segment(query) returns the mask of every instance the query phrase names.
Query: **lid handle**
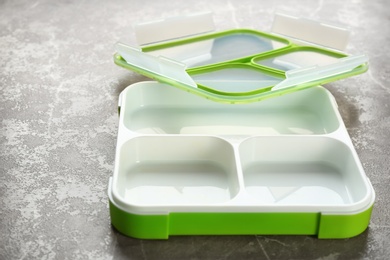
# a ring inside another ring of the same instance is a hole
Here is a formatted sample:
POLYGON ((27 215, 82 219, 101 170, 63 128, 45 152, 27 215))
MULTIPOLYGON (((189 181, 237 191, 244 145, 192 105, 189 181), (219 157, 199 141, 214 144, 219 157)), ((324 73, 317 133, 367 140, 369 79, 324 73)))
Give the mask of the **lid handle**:
POLYGON ((118 42, 115 46, 116 50, 127 63, 146 72, 147 72, 148 76, 160 76, 160 81, 175 81, 184 85, 192 87, 197 88, 197 84, 193 80, 186 71, 186 65, 180 62, 172 60, 168 58, 160 56, 161 57, 156 57, 146 53, 143 53, 140 49, 118 42))
POLYGON ((341 74, 347 72, 351 71, 355 68, 369 61, 367 55, 357 55, 355 56, 351 56, 339 59, 336 63, 323 66, 315 66, 303 68, 292 70, 286 72, 286 79, 273 87, 272 91, 300 85, 305 83, 312 82, 341 74))
POLYGON ((135 32, 138 44, 143 45, 184 37, 203 33, 213 31, 215 30, 215 26, 213 21, 212 12, 206 12, 169 18, 143 23, 139 23, 134 25, 135 32))
POLYGON ((300 18, 283 14, 276 13, 274 19, 272 27, 272 32, 308 42, 339 50, 345 50, 348 43, 349 37, 349 31, 344 28, 337 27, 329 24, 322 23, 304 18, 300 18))

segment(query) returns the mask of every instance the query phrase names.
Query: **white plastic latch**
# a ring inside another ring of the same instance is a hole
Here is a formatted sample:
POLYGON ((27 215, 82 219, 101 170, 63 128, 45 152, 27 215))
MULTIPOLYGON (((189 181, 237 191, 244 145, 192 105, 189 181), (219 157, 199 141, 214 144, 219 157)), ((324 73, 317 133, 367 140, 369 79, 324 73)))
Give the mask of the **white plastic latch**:
POLYGON ((151 74, 150 76, 160 76, 161 80, 166 79, 178 82, 187 86, 197 88, 197 84, 193 80, 186 71, 186 65, 180 62, 172 60, 168 58, 164 57, 156 57, 143 52, 139 49, 131 46, 126 45, 122 43, 117 43, 115 46, 117 51, 127 63, 142 70, 151 74))
POLYGON ((351 71, 355 68, 369 61, 367 55, 357 55, 355 56, 351 56, 339 59, 337 62, 328 65, 322 66, 315 66, 287 71, 286 74, 286 79, 273 87, 272 90, 277 90, 299 85, 310 82, 312 82, 334 76, 351 71))
POLYGON ((276 13, 275 15, 272 27, 272 32, 278 34, 297 39, 303 41, 339 50, 344 51, 348 43, 349 37, 349 31, 346 29, 323 23, 322 23, 304 18, 300 18, 288 15, 276 13))
POLYGON ((158 42, 165 41, 188 36, 195 35, 208 32, 216 30, 211 12, 204 12, 206 13, 201 13, 168 18, 144 23, 137 23, 134 27, 138 45, 144 45, 158 42))

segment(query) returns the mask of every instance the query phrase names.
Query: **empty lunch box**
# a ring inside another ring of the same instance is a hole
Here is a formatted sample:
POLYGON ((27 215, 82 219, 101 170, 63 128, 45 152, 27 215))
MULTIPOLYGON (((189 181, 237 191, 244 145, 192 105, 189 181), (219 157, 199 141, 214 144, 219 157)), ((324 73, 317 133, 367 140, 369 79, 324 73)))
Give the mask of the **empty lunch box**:
MULTIPOLYGON (((214 33, 149 45, 141 50, 118 43, 114 61, 119 65, 151 77, 160 82, 142 82, 131 85, 121 93, 119 103, 120 113, 114 175, 110 180, 108 191, 112 225, 123 234, 138 238, 165 239, 172 235, 275 234, 297 234, 316 235, 320 238, 348 238, 359 234, 367 228, 375 198, 375 193, 364 171, 339 113, 333 96, 319 84, 364 72, 367 68, 366 56, 350 56, 324 48, 282 37, 255 31, 239 29, 225 32, 214 33)), ((189 17, 189 23, 209 28, 207 22, 208 14, 189 17)), ((280 15, 276 18, 277 27, 283 32, 283 23, 292 24, 291 17, 280 15)), ((161 25, 145 24, 148 29, 161 31, 161 25)), ((306 21, 296 20, 297 26, 307 26, 306 21)), ((167 20, 166 25, 172 26, 172 20, 167 20)))

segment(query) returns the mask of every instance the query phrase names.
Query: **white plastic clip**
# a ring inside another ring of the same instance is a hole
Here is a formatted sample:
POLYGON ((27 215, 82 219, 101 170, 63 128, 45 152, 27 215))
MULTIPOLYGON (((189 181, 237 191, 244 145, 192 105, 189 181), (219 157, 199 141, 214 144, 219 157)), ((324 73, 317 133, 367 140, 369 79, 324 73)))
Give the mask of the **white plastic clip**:
POLYGON ((117 43, 115 46, 117 51, 127 63, 144 71, 148 72, 153 75, 157 75, 161 77, 161 79, 167 79, 178 82, 185 85, 196 88, 197 85, 184 69, 186 69, 186 65, 182 63, 169 59, 165 57, 156 57, 142 52, 140 49, 126 45, 122 43, 117 43))
POLYGON ((169 40, 203 33, 213 31, 215 30, 215 26, 213 21, 212 12, 207 12, 205 13, 201 13, 168 18, 150 22, 144 23, 137 23, 134 27, 138 45, 142 45, 169 40))
POLYGON ((351 71, 355 68, 369 61, 366 55, 357 55, 355 56, 351 56, 339 59, 336 63, 323 66, 316 66, 291 70, 286 72, 286 79, 273 87, 272 90, 277 90, 299 85, 310 82, 312 82, 334 76, 351 71))
POLYGON ((347 29, 338 27, 332 25, 321 23, 311 20, 304 18, 300 18, 283 14, 279 14, 275 14, 275 15, 272 27, 272 32, 289 37, 297 39, 303 41, 343 51, 346 47, 348 43, 349 37, 349 32, 347 29))

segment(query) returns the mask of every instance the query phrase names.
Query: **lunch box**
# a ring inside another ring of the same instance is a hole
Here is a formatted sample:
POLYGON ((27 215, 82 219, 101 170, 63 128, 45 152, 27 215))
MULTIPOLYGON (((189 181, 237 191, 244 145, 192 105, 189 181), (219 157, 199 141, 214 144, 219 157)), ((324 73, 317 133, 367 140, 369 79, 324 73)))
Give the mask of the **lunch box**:
POLYGON ((157 80, 135 83, 128 87, 119 95, 119 122, 114 173, 109 182, 108 193, 112 225, 120 232, 131 237, 149 239, 166 239, 171 235, 237 235, 260 234, 315 235, 321 238, 348 238, 362 233, 368 226, 375 197, 374 191, 364 171, 339 112, 334 97, 322 84, 365 72, 368 68, 367 57, 363 55, 351 56, 335 49, 345 47, 349 33, 339 28, 280 14, 275 17, 272 33, 243 29, 203 33, 213 28, 211 14, 205 13, 143 24, 135 28, 143 47, 134 47, 121 43, 116 43, 115 64, 157 80))

